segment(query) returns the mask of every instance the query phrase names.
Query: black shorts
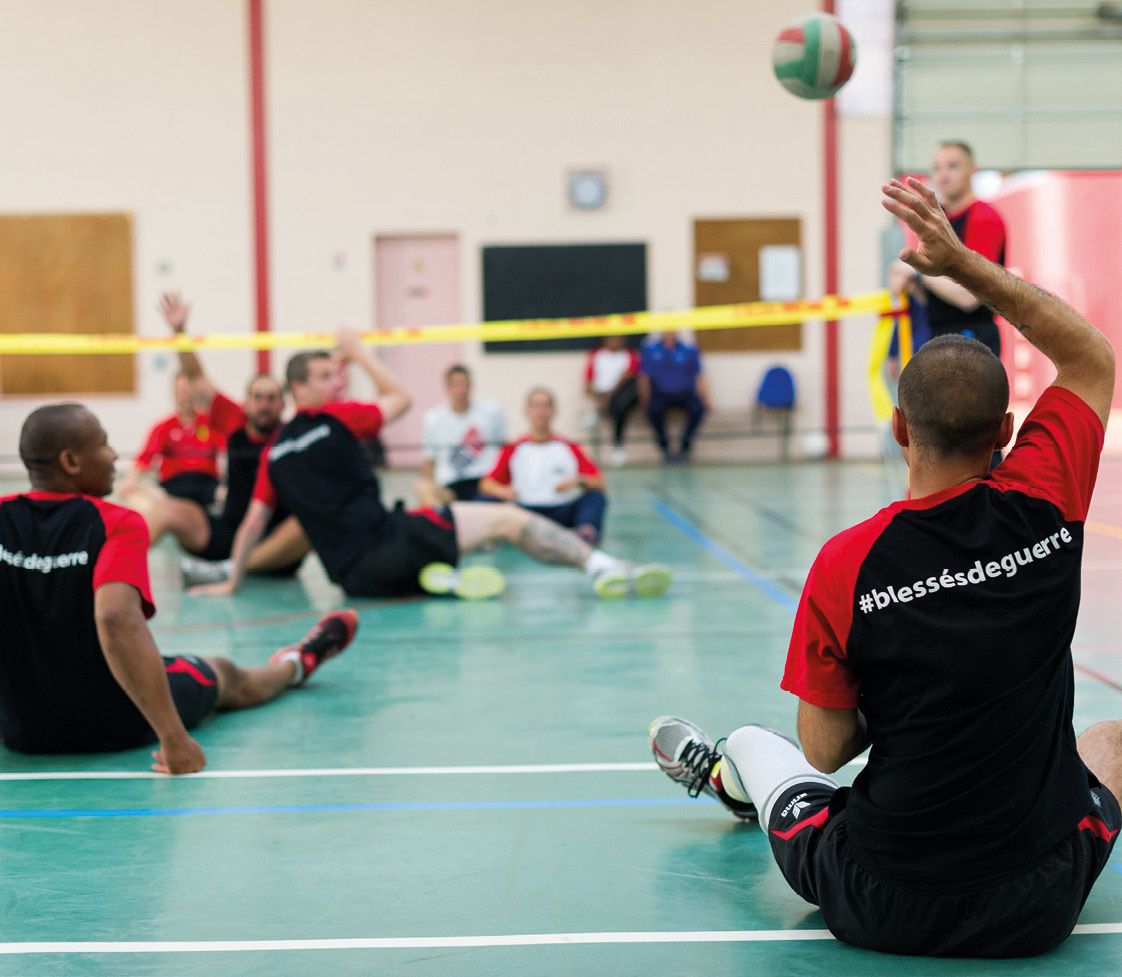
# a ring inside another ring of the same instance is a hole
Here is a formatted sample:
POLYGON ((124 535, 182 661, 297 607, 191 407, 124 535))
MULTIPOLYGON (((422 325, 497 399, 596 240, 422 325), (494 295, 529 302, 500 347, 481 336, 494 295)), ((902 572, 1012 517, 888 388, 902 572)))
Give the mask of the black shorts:
POLYGON ((453 516, 447 507, 406 512, 399 505, 388 514, 379 542, 365 553, 341 575, 338 581, 348 595, 378 597, 422 594, 418 579, 419 571, 429 563, 440 562, 456 565, 459 555, 453 516))
POLYGON ((194 555, 204 560, 211 561, 225 560, 231 556, 234 538, 237 527, 232 526, 223 519, 208 512, 205 514, 210 527, 210 535, 206 546, 200 551, 192 551, 194 555))
POLYGON ((1058 946, 1069 936, 1094 883, 1109 860, 1122 820, 1118 802, 1104 786, 1091 787, 1091 812, 1040 861, 1031 866, 964 888, 927 889, 881 877, 859 866, 850 853, 845 799, 848 788, 835 789, 817 783, 792 787, 775 803, 768 835, 776 861, 791 887, 802 897, 819 906, 827 926, 837 938, 855 946, 898 954, 961 957, 1018 957, 1038 954, 1058 946))
POLYGON ((218 695, 217 676, 209 664, 196 656, 183 655, 172 658, 164 657, 165 670, 176 709, 186 728, 192 729, 214 712, 218 695))
POLYGON ((474 501, 478 493, 478 486, 481 478, 469 478, 452 482, 443 487, 450 491, 458 501, 474 501))
POLYGON ((196 472, 190 472, 174 476, 160 483, 162 487, 169 495, 194 501, 205 509, 213 503, 218 485, 218 480, 212 476, 196 472))
MULTIPOLYGON (((188 551, 198 558, 209 561, 225 560, 231 557, 237 527, 228 523, 224 517, 216 516, 208 512, 206 516, 210 527, 210 535, 206 546, 200 551, 188 551)), ((255 575, 278 577, 289 577, 295 574, 302 564, 303 558, 291 564, 255 575)), ((266 528, 265 539, 280 522, 274 517, 266 528)))

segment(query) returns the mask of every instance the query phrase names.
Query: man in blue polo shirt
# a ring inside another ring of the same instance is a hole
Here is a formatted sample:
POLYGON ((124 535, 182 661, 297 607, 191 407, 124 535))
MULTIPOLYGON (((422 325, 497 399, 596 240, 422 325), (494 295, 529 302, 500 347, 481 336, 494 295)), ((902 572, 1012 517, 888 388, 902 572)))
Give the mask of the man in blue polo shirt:
POLYGON ((707 377, 703 374, 698 348, 682 343, 674 333, 666 333, 641 348, 641 371, 638 379, 640 398, 666 463, 683 463, 688 460, 693 437, 709 407, 707 377), (686 419, 678 453, 671 452, 666 431, 666 413, 673 408, 680 408, 686 413, 686 419))

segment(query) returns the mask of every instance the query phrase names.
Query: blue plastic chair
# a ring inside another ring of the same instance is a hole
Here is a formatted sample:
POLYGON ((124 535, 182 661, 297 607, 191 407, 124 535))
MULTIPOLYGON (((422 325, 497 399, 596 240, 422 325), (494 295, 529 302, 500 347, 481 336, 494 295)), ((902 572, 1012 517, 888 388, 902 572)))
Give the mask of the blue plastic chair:
POLYGON ((754 427, 758 427, 764 413, 778 413, 780 422, 779 428, 782 459, 786 460, 789 455, 789 444, 792 431, 793 417, 796 401, 795 385, 791 373, 783 366, 774 366, 767 370, 758 389, 753 413, 754 427))

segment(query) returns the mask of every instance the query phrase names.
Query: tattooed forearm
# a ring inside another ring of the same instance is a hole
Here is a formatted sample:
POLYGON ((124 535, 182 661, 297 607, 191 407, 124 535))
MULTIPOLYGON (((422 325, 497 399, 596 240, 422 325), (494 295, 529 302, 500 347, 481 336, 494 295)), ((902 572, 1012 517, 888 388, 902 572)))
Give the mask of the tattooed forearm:
POLYGON ((985 301, 982 304, 991 311, 1002 317, 1031 340, 1032 325, 1025 320, 1024 302, 1036 302, 1040 300, 1057 300, 1053 293, 1009 274, 1013 291, 1008 297, 1014 300, 1020 311, 1016 311, 1005 302, 995 300, 985 301), (1024 294, 1018 295, 1015 293, 1022 290, 1024 294))
POLYGON ((533 512, 515 542, 519 549, 538 560, 547 563, 578 567, 583 566, 591 551, 590 546, 572 532, 533 512))

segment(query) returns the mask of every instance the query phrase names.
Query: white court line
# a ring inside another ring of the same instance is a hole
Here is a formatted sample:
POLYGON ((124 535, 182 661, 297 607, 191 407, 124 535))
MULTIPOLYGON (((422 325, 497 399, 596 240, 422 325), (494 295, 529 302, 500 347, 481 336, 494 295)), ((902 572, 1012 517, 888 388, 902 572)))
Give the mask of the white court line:
MULTIPOLYGON (((376 776, 515 774, 547 773, 556 774, 587 772, 625 772, 658 770, 657 765, 652 762, 631 762, 627 763, 596 763, 409 767, 327 768, 205 771, 173 778, 177 780, 202 779, 243 779, 321 777, 376 776)), ((149 771, 43 771, 45 772, 0 773, 0 781, 170 779, 166 775, 149 771)))
MULTIPOLYGON (((409 767, 327 768, 204 771, 174 778, 178 780, 207 779, 250 779, 366 776, 460 775, 551 774, 615 772, 651 772, 659 769, 654 762, 619 762, 615 763, 592 763, 409 767)), ((0 773, 0 781, 38 781, 171 779, 167 775, 150 771, 44 771, 0 773)), ((866 758, 861 756, 845 766, 865 766, 866 758)))
MULTIPOLYGON (((313 950, 473 948, 559 945, 618 944, 727 943, 821 941, 835 939, 827 930, 762 930, 756 931, 627 932, 528 934, 489 936, 330 939, 320 940, 96 942, 48 942, 0 943, 0 954, 9 955, 92 953, 110 954, 147 953, 244 952, 313 950)), ((1076 925, 1073 935, 1097 935, 1122 933, 1122 923, 1076 925)))

